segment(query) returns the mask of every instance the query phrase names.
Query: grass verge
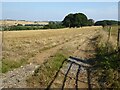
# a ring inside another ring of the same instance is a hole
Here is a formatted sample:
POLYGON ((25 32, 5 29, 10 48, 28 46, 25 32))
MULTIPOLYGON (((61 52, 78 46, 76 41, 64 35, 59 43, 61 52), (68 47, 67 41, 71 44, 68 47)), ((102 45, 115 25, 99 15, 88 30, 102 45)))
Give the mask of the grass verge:
POLYGON ((120 55, 117 53, 110 54, 115 51, 112 47, 113 46, 108 47, 108 45, 107 45, 101 45, 97 47, 96 57, 97 59, 96 65, 98 66, 96 73, 98 75, 96 75, 98 78, 98 83, 101 89, 102 88, 120 88, 120 71, 119 73, 120 67, 120 55), (108 51, 109 48, 109 53, 108 51))
MULTIPOLYGON (((119 26, 115 25, 117 26, 113 25, 115 26, 110 26, 112 27, 110 31, 111 33, 111 35, 117 36, 118 32, 118 30, 119 26)), ((109 32, 109 26, 105 26, 107 27, 104 27, 104 30, 109 32)))
POLYGON ((27 83, 29 87, 47 87, 51 81, 54 77, 56 73, 59 69, 61 67, 62 63, 66 58, 67 56, 64 55, 60 53, 57 53, 54 57, 50 58, 51 59, 47 61, 49 62, 45 62, 47 63, 41 65, 40 67, 35 70, 34 74, 27 79, 27 83))
POLYGON ((22 65, 26 64, 28 62, 24 59, 19 60, 21 61, 13 61, 4 59, 3 61, 2 59, 2 73, 5 73, 19 67, 22 65))

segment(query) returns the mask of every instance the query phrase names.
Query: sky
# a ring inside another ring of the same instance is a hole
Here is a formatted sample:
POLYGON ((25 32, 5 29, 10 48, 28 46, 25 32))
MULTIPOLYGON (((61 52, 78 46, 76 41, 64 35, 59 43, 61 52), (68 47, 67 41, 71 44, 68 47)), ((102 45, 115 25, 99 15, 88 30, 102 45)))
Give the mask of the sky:
POLYGON ((102 20, 118 20, 118 2, 9 2, 5 1, 7 2, 2 2, 2 19, 11 19, 20 20, 37 21, 61 21, 65 18, 64 17, 70 13, 84 13, 90 20, 91 18, 95 20, 95 21, 102 20))
POLYGON ((3 2, 119 2, 119 0, 0 0, 3 2))

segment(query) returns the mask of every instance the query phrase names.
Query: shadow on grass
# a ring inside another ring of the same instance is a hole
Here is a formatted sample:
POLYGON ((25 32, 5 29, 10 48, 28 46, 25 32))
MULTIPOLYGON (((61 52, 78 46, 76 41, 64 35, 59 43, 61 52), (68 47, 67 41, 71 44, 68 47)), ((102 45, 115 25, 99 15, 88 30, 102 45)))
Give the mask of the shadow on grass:
MULTIPOLYGON (((52 84, 53 84, 59 73, 61 68, 62 68, 65 61, 67 61, 69 64, 69 66, 65 74, 64 75, 64 79, 62 85, 61 90, 63 90, 67 79, 68 76, 69 78, 68 74, 70 71, 73 64, 77 65, 78 66, 76 74, 75 83, 75 89, 78 90, 78 82, 82 82, 78 79, 80 73, 81 67, 85 67, 87 71, 86 74, 87 72, 87 77, 88 83, 87 81, 88 85, 88 89, 91 90, 91 83, 90 85, 91 79, 90 80, 91 76, 90 78, 90 72, 89 67, 87 67, 81 64, 81 66, 78 62, 81 62, 85 64, 87 63, 88 65, 87 61, 89 60, 84 60, 73 57, 70 56, 69 58, 73 59, 71 60, 64 60, 61 66, 57 72, 56 73, 52 81, 51 81, 46 89, 47 90, 49 90, 52 84), (76 60, 77 62, 75 62, 76 60)), ((85 83, 84 81, 83 83, 85 83)))
POLYGON ((56 73, 53 79, 50 83, 46 89, 47 90, 49 90, 52 84, 55 80, 59 73, 61 68, 62 68, 64 63, 65 63, 66 59, 62 62, 62 63, 59 69, 56 73))
MULTIPOLYGON (((67 61, 68 64, 69 62, 69 66, 65 74, 64 73, 64 77, 61 88, 63 90, 66 82, 67 76, 69 78, 68 74, 70 71, 73 64, 77 65, 79 67, 75 69, 77 69, 75 80, 75 89, 78 90, 79 88, 78 89, 79 85, 78 87, 78 82, 80 82, 82 81, 78 79, 81 69, 81 67, 84 67, 86 70, 87 78, 88 90, 91 90, 92 89, 91 84, 91 75, 90 77, 91 73, 91 69, 95 62, 95 59, 94 58, 90 59, 86 59, 86 60, 81 59, 71 56, 66 60, 64 61, 63 62, 61 66, 55 75, 52 81, 51 81, 46 89, 49 90, 51 86, 54 82, 58 75, 60 71, 60 70, 62 67, 65 61, 67 61), (87 66, 85 65, 89 65, 92 67, 87 66)), ((90 43, 92 43, 94 46, 96 42, 95 42, 98 38, 100 36, 97 36, 91 39, 89 37, 90 43)), ((91 53, 95 52, 92 50, 82 50, 82 51, 91 53)), ((88 41, 89 40, 82 42, 84 43, 88 41)), ((84 81, 81 82, 86 83, 84 81)))

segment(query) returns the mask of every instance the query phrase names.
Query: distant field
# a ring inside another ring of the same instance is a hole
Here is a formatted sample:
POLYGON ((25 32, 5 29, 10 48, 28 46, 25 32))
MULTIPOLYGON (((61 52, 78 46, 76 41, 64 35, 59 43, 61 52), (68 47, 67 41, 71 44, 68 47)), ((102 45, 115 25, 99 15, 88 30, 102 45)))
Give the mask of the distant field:
POLYGON ((49 23, 47 22, 38 22, 26 21, 0 21, 0 26, 3 25, 10 26, 20 24, 24 24, 22 25, 27 24, 40 24, 45 25, 49 23))
MULTIPOLYGON (((28 63, 30 63, 32 59, 33 58, 38 54, 42 52, 44 52, 44 50, 47 50, 54 47, 64 44, 66 42, 68 42, 76 37, 77 37, 82 34, 82 35, 87 34, 93 33, 94 30, 98 30, 102 28, 97 26, 95 27, 89 27, 77 28, 73 28, 69 29, 69 28, 62 29, 56 30, 58 29, 52 30, 43 30, 19 31, 4 31, 3 34, 3 66, 4 68, 3 72, 5 72, 13 69, 14 68, 20 67, 22 65, 28 63)), ((38 61, 36 57, 35 61, 41 62, 40 61, 38 57, 38 61)), ((72 47, 71 49, 76 45, 73 46, 73 47, 70 45, 65 47, 72 47)), ((75 40, 79 40, 79 37, 78 39, 75 40)), ((33 60, 32 62, 34 62, 33 60)))

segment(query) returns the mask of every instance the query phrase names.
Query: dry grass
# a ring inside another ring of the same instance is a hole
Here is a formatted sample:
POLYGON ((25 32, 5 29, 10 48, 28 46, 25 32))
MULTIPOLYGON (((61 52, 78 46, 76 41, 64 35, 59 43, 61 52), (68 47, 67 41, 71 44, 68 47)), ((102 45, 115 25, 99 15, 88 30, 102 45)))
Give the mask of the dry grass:
MULTIPOLYGON (((117 36, 118 32, 118 27, 120 26, 112 26, 111 31, 111 35, 117 36)), ((104 29, 104 30, 109 31, 109 26, 106 26, 104 29)))
MULTIPOLYGON (((110 33, 111 37, 110 35, 110 41, 112 45, 113 43, 115 48, 117 45, 118 34, 118 30, 119 26, 115 25, 117 26, 112 26, 111 31, 110 29, 110 33)), ((109 37, 107 35, 109 35, 108 31, 109 33, 109 26, 107 26, 103 29, 108 32, 106 33, 107 38, 109 37)))
POLYGON ((30 21, 0 21, 0 27, 2 24, 8 26, 14 25, 21 24, 25 25, 23 24, 45 24, 45 25, 49 23, 47 22, 37 22, 37 23, 30 21))
POLYGON ((92 34, 92 30, 101 29, 101 27, 85 27, 83 28, 75 28, 67 29, 69 28, 64 29, 60 29, 58 31, 57 29, 53 30, 42 30, 20 31, 4 31, 3 34, 3 61, 8 61, 6 60, 13 61, 18 61, 16 62, 20 61, 20 62, 24 60, 25 62, 29 60, 30 58, 34 57, 43 51, 59 45, 65 43, 63 42, 68 42, 68 41, 76 36, 80 35, 81 34, 87 33, 91 32, 92 34))

